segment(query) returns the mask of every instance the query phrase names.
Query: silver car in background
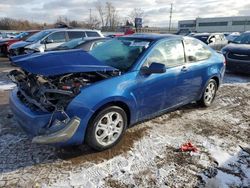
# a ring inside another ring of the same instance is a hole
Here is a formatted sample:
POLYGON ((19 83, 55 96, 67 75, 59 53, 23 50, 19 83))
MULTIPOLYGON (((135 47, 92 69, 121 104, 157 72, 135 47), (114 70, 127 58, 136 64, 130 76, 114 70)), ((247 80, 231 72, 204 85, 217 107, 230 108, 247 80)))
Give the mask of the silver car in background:
POLYGON ((8 50, 9 51, 9 55, 10 57, 19 55, 32 53, 35 52, 44 52, 44 51, 52 49, 64 43, 73 39, 80 38, 89 38, 104 37, 101 32, 97 30, 77 29, 46 29, 48 30, 43 30, 37 33, 30 37, 25 41, 18 42, 10 46, 8 50))

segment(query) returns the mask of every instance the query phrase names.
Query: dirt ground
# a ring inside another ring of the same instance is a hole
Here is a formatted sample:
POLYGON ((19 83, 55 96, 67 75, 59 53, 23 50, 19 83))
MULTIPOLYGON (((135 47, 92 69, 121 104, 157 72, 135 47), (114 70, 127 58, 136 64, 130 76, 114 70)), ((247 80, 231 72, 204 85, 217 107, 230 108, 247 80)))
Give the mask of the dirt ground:
POLYGON ((108 151, 96 152, 85 146, 60 149, 42 145, 32 144, 30 140, 17 124, 9 108, 8 101, 8 87, 2 87, 9 84, 6 75, 8 70, 12 69, 7 60, 0 58, 0 176, 0 187, 121 187, 219 187, 250 187, 250 157, 249 153, 250 141, 250 77, 227 74, 224 83, 218 92, 216 99, 210 108, 202 108, 194 103, 140 124, 128 130, 123 140, 116 146, 108 151), (188 140, 198 147, 198 152, 180 152, 179 147, 188 140))

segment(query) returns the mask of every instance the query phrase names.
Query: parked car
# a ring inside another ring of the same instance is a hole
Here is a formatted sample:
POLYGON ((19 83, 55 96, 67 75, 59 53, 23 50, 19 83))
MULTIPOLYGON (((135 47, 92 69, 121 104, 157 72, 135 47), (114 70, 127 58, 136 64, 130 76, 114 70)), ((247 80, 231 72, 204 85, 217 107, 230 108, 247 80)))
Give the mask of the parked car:
POLYGON ((176 34, 177 35, 187 36, 191 33, 193 32, 189 29, 179 29, 176 34))
POLYGON ((232 42, 226 46, 222 49, 222 53, 223 53, 226 59, 227 64, 226 68, 227 70, 232 72, 241 73, 250 74, 250 33, 249 31, 242 34, 233 42, 232 42))
POLYGON ((228 41, 228 43, 231 43, 235 41, 236 39, 237 41, 237 39, 240 35, 240 33, 239 32, 235 32, 233 33, 232 33, 226 37, 228 41))
POLYGON ((32 142, 42 144, 50 144, 61 146, 77 145, 85 143, 97 150, 102 150, 110 148, 119 142, 127 128, 140 121, 153 117, 162 113, 197 100, 202 106, 210 106, 222 81, 225 67, 223 55, 211 49, 197 39, 174 35, 138 34, 112 39, 97 47, 88 53, 81 50, 76 50, 49 52, 27 55, 15 58, 15 63, 21 69, 10 72, 9 77, 18 85, 10 94, 10 105, 14 115, 22 127, 33 137, 32 142))
POLYGON ((30 30, 32 31, 28 31, 22 32, 12 38, 7 38, 0 40, 0 54, 5 55, 3 56, 7 56, 8 54, 8 47, 12 44, 16 43, 16 42, 25 40, 29 37, 38 32, 38 30, 30 30))
POLYGON ((31 53, 35 51, 44 52, 44 51, 52 49, 64 43, 73 39, 85 37, 85 38, 98 37, 103 37, 103 36, 100 31, 95 30, 77 29, 58 28, 56 29, 50 29, 41 31, 32 36, 25 41, 16 43, 12 45, 9 47, 9 51, 10 57, 20 55, 27 53, 31 53))
POLYGON ((109 38, 97 37, 99 38, 82 38, 74 39, 68 42, 64 43, 61 45, 51 50, 52 51, 65 50, 78 49, 82 49, 87 52, 92 50, 99 45, 102 44, 107 41, 111 39, 109 38))
POLYGON ((215 50, 220 51, 224 46, 228 44, 228 42, 224 34, 222 33, 211 33, 213 34, 207 33, 200 33, 193 35, 193 37, 200 40, 206 44, 208 45, 215 50))
POLYGON ((118 33, 114 34, 110 34, 106 35, 106 37, 113 38, 124 36, 124 34, 121 34, 118 33))

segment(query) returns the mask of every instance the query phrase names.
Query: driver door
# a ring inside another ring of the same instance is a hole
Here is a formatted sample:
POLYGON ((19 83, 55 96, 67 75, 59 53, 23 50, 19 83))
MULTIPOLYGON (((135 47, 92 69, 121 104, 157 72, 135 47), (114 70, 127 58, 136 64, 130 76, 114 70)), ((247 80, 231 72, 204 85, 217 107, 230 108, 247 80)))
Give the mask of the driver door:
POLYGON ((64 31, 59 31, 61 32, 57 32, 53 33, 46 38, 44 44, 45 42, 45 50, 49 50, 54 48, 64 43, 65 41, 66 43, 66 36, 64 31))
POLYGON ((148 75, 141 72, 140 71, 138 75, 136 81, 136 87, 133 92, 134 95, 137 101, 138 108, 137 115, 137 119, 143 119, 167 109, 173 107, 178 104, 178 97, 175 93, 175 86, 177 79, 177 75, 179 74, 181 67, 185 62, 184 50, 182 40, 172 40, 170 41, 163 41, 156 45, 151 51, 145 61, 142 67, 149 66, 154 62, 164 64, 167 68, 165 73, 157 73, 148 75))

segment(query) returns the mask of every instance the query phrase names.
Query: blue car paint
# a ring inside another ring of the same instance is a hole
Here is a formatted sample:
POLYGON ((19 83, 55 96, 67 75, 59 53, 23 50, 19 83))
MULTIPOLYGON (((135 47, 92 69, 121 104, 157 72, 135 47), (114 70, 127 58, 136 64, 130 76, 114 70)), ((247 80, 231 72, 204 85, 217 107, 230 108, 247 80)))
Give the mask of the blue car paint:
POLYGON ((54 76, 63 74, 68 73, 82 72, 105 71, 114 71, 118 70, 107 65, 106 65, 87 53, 80 49, 64 51, 56 51, 41 53, 37 53, 18 56, 12 58, 12 63, 22 68, 28 72, 35 74, 47 76, 54 76))
MULTIPOLYGON (((152 48, 161 40, 166 40, 169 38, 154 38, 155 42, 137 61, 130 71, 119 76, 103 80, 81 89, 81 93, 73 99, 67 107, 66 112, 71 119, 74 116, 78 116, 81 120, 80 126, 73 137, 65 143, 57 143, 61 146, 80 144, 84 141, 84 139, 88 123, 95 112, 103 106, 109 103, 120 102, 129 107, 130 125, 161 112, 173 108, 189 103, 192 101, 200 99, 208 80, 215 77, 220 81, 222 80, 224 73, 224 66, 222 56, 213 51, 211 58, 203 62, 198 62, 190 64, 186 64, 187 68, 187 71, 182 71, 183 66, 176 67, 167 69, 166 73, 161 74, 143 75, 140 71, 142 64, 152 48)), ((32 127, 36 126, 35 130, 45 126, 48 118, 46 113, 36 114, 19 102, 15 95, 15 89, 11 95, 10 100, 11 107, 14 113, 17 114, 17 119, 28 124, 21 123, 27 128, 27 127, 34 131, 32 127), (35 120, 34 119, 39 118, 39 122, 31 121, 30 123, 30 119, 35 120)))

